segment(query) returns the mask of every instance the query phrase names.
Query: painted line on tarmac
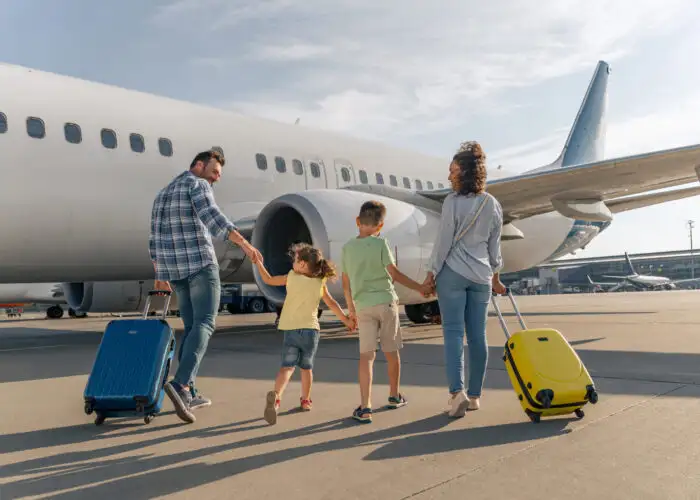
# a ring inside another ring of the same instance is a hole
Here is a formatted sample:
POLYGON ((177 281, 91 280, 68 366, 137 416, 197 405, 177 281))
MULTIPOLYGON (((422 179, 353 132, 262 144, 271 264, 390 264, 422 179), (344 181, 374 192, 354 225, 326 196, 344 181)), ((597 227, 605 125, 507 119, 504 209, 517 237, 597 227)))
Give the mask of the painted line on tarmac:
POLYGON ((16 348, 0 349, 0 353, 9 352, 32 350, 48 349, 52 348, 68 346, 73 346, 73 344, 56 344, 58 345, 38 346, 16 348))

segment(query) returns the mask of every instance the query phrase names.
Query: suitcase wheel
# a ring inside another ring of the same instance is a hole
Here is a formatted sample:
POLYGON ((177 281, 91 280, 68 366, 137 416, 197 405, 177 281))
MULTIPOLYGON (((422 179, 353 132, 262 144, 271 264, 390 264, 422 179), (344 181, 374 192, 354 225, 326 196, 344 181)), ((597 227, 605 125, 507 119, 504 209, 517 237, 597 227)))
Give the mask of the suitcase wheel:
POLYGON ((94 421, 95 425, 99 426, 103 424, 106 419, 107 418, 103 415, 99 413, 98 413, 94 421))
POLYGON ((155 415, 146 415, 144 418, 144 420, 145 424, 149 424, 155 417, 155 415))
POLYGON ((541 418, 541 414, 539 413, 534 412, 528 409, 527 408, 526 413, 527 415, 533 423, 539 423, 541 418))
POLYGON ((580 419, 584 418, 585 414, 583 410, 579 408, 580 409, 576 409, 575 412, 576 416, 580 419))

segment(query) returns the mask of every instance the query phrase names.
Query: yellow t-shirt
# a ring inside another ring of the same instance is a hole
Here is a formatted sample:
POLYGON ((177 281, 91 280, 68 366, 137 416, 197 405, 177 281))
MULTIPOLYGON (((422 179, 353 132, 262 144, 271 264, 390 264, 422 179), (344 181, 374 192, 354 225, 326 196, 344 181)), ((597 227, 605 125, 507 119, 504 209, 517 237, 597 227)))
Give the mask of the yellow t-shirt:
POLYGON ((323 294, 323 288, 327 279, 307 277, 292 270, 287 274, 286 297, 278 326, 279 330, 313 329, 320 330, 318 318, 318 307, 323 294))

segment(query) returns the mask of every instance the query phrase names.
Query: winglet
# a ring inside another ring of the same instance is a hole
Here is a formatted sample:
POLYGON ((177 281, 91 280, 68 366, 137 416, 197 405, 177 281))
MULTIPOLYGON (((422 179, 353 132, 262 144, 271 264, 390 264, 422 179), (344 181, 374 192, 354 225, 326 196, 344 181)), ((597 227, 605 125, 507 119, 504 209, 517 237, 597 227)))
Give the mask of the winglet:
POLYGON ((597 161, 604 159, 605 133, 606 129, 607 87, 610 67, 606 61, 599 61, 563 148, 559 156, 548 168, 563 167, 597 161))

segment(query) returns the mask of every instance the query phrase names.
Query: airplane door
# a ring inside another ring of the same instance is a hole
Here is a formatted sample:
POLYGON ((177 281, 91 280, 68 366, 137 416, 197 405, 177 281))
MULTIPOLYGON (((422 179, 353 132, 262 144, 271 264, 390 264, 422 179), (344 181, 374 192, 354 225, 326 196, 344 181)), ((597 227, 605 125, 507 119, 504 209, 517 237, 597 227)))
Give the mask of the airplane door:
POLYGON ((319 158, 315 158, 311 157, 306 159, 304 167, 304 173, 305 171, 307 189, 324 189, 328 188, 328 184, 327 171, 324 162, 319 158))
POLYGON ((336 159, 334 162, 335 166, 336 180, 338 187, 344 187, 356 184, 355 172, 353 166, 349 161, 336 159))

